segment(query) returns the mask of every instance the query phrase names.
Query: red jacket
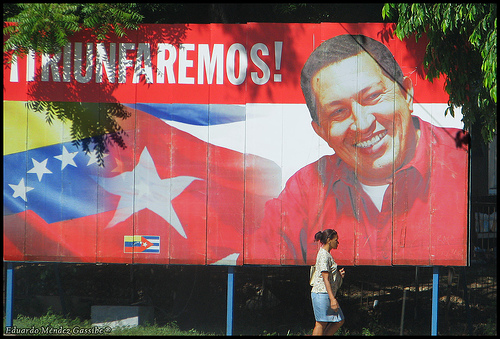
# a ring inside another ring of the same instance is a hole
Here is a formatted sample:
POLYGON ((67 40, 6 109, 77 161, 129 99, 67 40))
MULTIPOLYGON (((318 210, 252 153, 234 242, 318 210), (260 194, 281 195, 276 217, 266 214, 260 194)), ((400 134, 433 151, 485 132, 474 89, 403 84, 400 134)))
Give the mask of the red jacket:
POLYGON ((414 159, 404 167, 396 171, 392 182, 386 190, 380 213, 357 181, 355 173, 336 155, 325 156, 300 170, 290 178, 280 196, 267 202, 265 216, 259 234, 259 241, 250 241, 246 250, 262 264, 313 264, 319 246, 314 241, 314 234, 320 230, 331 228, 338 232, 340 245, 333 255, 340 265, 467 265, 467 255, 468 139, 462 130, 450 128, 439 128, 419 119, 421 135, 414 159))

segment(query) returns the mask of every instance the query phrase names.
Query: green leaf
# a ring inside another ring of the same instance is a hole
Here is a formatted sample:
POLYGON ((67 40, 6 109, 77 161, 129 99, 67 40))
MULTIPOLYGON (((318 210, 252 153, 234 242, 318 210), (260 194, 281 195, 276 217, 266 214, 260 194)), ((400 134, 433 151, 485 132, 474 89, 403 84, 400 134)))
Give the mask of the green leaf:
POLYGON ((449 107, 444 114, 453 114, 453 107, 461 106, 462 110, 464 123, 468 126, 472 123, 480 123, 485 131, 483 135, 489 138, 496 129, 497 115, 496 97, 497 77, 497 46, 496 21, 497 5, 493 3, 434 3, 398 3, 384 6, 386 14, 389 8, 393 8, 397 19, 395 34, 401 40, 412 35, 416 37, 420 34, 425 32, 429 41, 424 58, 424 65, 426 72, 426 78, 430 81, 442 75, 446 76, 445 89, 449 95, 449 107))

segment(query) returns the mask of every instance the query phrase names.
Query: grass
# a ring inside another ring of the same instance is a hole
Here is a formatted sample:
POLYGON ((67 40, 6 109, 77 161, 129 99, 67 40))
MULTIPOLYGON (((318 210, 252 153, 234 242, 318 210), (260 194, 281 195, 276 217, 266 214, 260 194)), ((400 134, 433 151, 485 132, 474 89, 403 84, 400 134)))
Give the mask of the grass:
POLYGON ((73 319, 69 319, 57 314, 52 313, 50 310, 46 314, 40 317, 27 317, 19 314, 13 321, 13 326, 7 330, 4 323, 3 333, 9 335, 22 335, 45 336, 62 335, 66 336, 71 335, 80 335, 84 336, 93 335, 142 336, 199 336, 214 335, 216 334, 204 333, 192 329, 188 331, 181 331, 175 322, 170 323, 164 326, 153 325, 145 326, 112 328, 106 327, 100 328, 96 327, 92 327, 90 320, 73 319))
MULTIPOLYGON (((92 327, 91 321, 78 318, 71 319, 54 313, 50 309, 46 314, 39 317, 30 317, 19 315, 14 319, 12 327, 7 331, 4 318, 3 335, 50 336, 56 335, 73 336, 98 336, 102 335, 111 336, 210 336, 223 335, 226 333, 216 333, 204 332, 193 329, 187 330, 181 330, 175 321, 161 326, 155 324, 143 326, 131 327, 120 327, 112 329, 108 327, 92 327)), ((387 335, 387 329, 378 331, 378 327, 376 323, 370 322, 367 327, 363 327, 361 331, 351 331, 346 328, 341 328, 335 336, 366 336, 387 335)), ((484 328, 476 329, 475 333, 481 333, 481 335, 497 335, 497 325, 496 320, 490 318, 485 320, 484 328)), ((288 330, 287 334, 282 333, 263 331, 260 336, 302 336, 311 334, 312 329, 295 332, 288 330)))
MULTIPOLYGON (((201 332, 194 329, 186 331, 181 330, 175 321, 164 326, 152 325, 131 327, 105 328, 92 327, 90 320, 82 320, 78 318, 72 319, 66 318, 49 310, 46 314, 40 317, 30 317, 19 315, 14 319, 12 327, 7 331, 4 318, 4 326, 3 333, 7 335, 46 336, 60 335, 63 336, 93 336, 97 335, 118 336, 213 336, 222 334, 208 333, 201 332)), ((286 336, 298 336, 311 335, 312 329, 307 332, 293 333, 289 330, 286 336)), ((348 330, 342 329, 335 335, 340 336, 349 336, 352 334, 348 330)), ((363 328, 361 335, 366 336, 373 336, 374 334, 369 329, 363 328)), ((264 331, 261 336, 281 336, 277 333, 264 331)))

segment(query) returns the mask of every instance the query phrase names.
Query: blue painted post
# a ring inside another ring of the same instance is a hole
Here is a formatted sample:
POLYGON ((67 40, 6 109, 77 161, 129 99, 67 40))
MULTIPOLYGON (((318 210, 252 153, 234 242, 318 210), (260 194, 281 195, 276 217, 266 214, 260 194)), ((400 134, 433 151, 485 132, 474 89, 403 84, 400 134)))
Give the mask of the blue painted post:
POLYGON ((14 266, 12 262, 8 262, 7 264, 6 279, 6 315, 5 313, 6 319, 5 318, 6 323, 6 327, 12 327, 13 325, 13 286, 14 266))
POLYGON ((433 268, 433 278, 432 301, 432 311, 431 332, 431 336, 437 336, 438 328, 438 304, 439 298, 438 294, 439 284, 439 267, 435 266, 433 268))
POLYGON ((233 332, 233 310, 234 288, 234 266, 229 266, 228 269, 228 274, 227 297, 227 312, 226 335, 228 336, 232 336, 233 332))

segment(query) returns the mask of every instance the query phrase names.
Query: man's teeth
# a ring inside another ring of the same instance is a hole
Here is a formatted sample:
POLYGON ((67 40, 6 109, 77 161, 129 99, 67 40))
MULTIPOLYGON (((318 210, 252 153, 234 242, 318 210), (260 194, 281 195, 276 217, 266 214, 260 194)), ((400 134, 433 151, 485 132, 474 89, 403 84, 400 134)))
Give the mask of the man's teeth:
POLYGON ((382 139, 387 133, 388 132, 384 132, 376 135, 372 138, 369 140, 360 142, 355 144, 355 147, 362 148, 367 148, 372 146, 382 139))

